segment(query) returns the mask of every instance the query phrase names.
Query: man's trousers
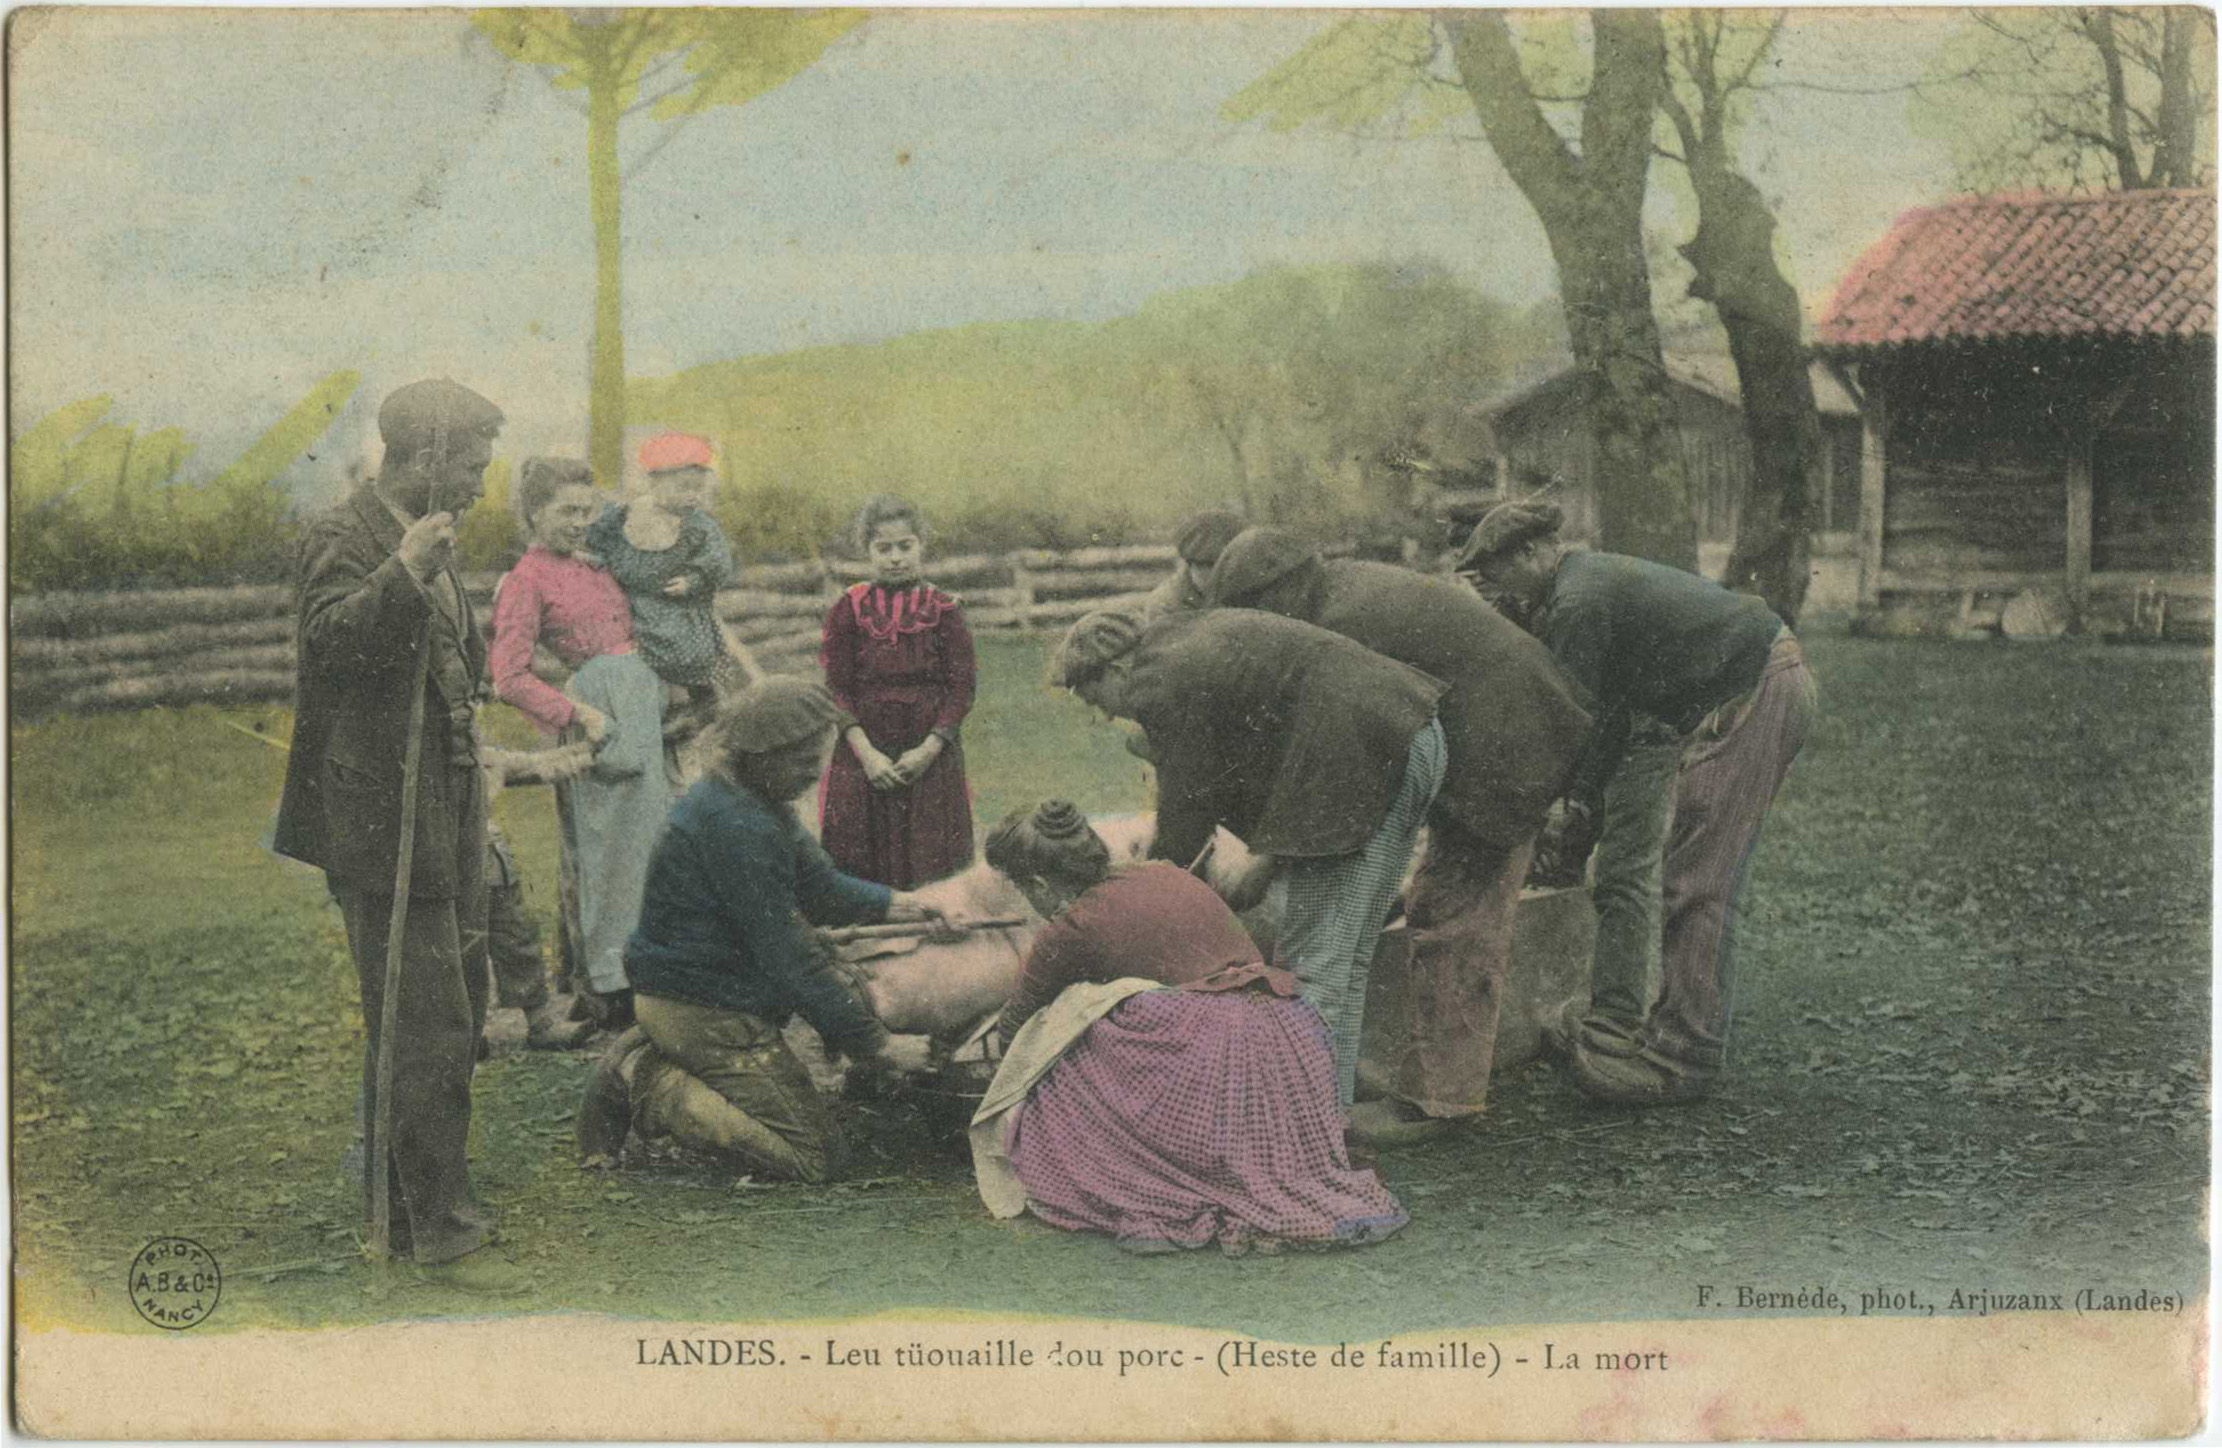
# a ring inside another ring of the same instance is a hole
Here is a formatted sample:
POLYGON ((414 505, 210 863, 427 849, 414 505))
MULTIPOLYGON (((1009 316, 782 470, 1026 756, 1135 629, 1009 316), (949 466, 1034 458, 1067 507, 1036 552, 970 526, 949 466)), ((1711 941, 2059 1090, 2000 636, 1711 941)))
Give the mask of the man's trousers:
POLYGON ((1347 1109, 1354 1097, 1367 980, 1382 926, 1411 858, 1414 840, 1442 783, 1447 763, 1447 747, 1439 721, 1432 720, 1412 738, 1400 786, 1375 834, 1363 848, 1342 855, 1292 858, 1287 867, 1287 902, 1277 941, 1277 961, 1297 977, 1301 994, 1327 1021, 1333 1046, 1340 1100, 1347 1109))
POLYGON ((1391 1091, 1433 1117, 1458 1117, 1480 1113, 1485 1106, 1503 997, 1510 970, 1518 898, 1533 854, 1533 838, 1510 847, 1486 844, 1453 822, 1438 817, 1430 822, 1426 853, 1413 880, 1407 904, 1410 949, 1406 990, 1409 1033, 1393 1063, 1391 1091))
POLYGON ((637 1020, 652 1044, 630 1064, 635 1126, 644 1137, 664 1136, 724 1158, 739 1168, 771 1177, 817 1183, 831 1179, 842 1165, 843 1143, 830 1107, 778 1030, 754 1015, 634 991, 637 1020))
MULTIPOLYGON (((457 898, 414 898, 409 902, 399 983, 389 1161, 394 1251, 425 1264, 464 1256, 488 1240, 491 1228, 474 1205, 465 1147, 471 1116, 471 1081, 488 995, 482 867, 483 841, 470 851, 457 898)), ((358 975, 366 1026, 363 1095, 366 1124, 377 1119, 376 1085, 386 971, 386 949, 394 898, 391 894, 340 887, 334 892, 343 914, 358 975)), ((364 1189, 367 1215, 375 1164, 366 1133, 364 1189)))

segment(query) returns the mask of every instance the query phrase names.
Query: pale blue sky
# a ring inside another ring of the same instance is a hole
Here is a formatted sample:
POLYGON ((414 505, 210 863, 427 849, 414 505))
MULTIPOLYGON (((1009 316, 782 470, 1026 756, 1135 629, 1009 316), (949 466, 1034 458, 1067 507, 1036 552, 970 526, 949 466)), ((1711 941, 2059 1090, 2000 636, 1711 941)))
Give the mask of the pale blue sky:
MULTIPOLYGON (((584 120, 534 72, 500 60, 459 14, 140 10, 55 12, 40 30, 17 21, 11 101, 12 355, 17 427, 75 397, 113 392, 122 422, 183 426, 203 444, 199 470, 215 468, 330 369, 357 367, 367 386, 323 453, 357 454, 375 397, 416 375, 450 374, 493 395, 513 417, 503 450, 581 449, 592 257, 582 168, 584 120)), ((1291 11, 1018 12, 886 12, 781 91, 696 121, 625 194, 629 361, 643 375, 727 357, 985 320, 1113 317, 1167 288, 1231 279, 1271 263, 1430 255, 1516 304, 1549 294, 1553 279, 1539 226, 1483 145, 1451 136, 1392 144, 1228 126, 1217 108, 1333 17, 1291 11)), ((1785 247, 1813 304, 1898 211, 1949 194, 1946 158, 1906 129, 1903 98, 1801 94, 1767 103, 1746 152, 1782 205, 1785 247)), ((1803 14, 1784 47, 1785 70, 1871 77, 1904 73, 1953 21, 1937 11, 1803 14)), ((1681 233, 1664 193, 1654 209, 1665 232, 1681 233)))

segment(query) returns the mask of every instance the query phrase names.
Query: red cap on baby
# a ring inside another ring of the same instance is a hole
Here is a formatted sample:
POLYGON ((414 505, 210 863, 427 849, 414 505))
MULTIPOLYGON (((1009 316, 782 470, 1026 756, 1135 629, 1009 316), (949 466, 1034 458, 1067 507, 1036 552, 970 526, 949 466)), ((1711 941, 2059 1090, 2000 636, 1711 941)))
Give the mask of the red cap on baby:
POLYGON ((652 473, 690 467, 711 468, 712 454, 710 442, 701 436, 675 432, 656 436, 642 445, 639 461, 643 472, 652 473))

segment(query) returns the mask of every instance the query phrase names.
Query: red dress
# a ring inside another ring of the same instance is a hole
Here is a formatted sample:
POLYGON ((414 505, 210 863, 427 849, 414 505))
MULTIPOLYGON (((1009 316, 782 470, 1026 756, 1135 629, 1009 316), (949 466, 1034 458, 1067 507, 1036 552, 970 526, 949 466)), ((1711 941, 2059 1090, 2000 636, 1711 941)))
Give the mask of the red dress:
POLYGON ((905 890, 954 873, 971 865, 974 851, 971 803, 958 731, 975 698, 976 660, 971 638, 956 599, 927 584, 900 589, 865 583, 851 587, 825 619, 821 661, 827 685, 844 711, 862 727, 873 745, 892 761, 938 732, 945 748, 924 775, 903 790, 875 791, 848 743, 838 743, 821 789, 821 841, 843 872, 905 890))

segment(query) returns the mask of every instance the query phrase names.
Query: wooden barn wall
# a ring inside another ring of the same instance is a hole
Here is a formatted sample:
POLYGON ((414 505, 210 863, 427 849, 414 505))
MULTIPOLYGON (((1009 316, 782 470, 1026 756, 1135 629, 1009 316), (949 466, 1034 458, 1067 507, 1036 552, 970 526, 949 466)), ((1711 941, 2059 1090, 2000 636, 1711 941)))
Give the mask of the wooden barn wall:
POLYGON ((2173 354, 2149 360, 2121 380, 2129 394, 2095 438, 2092 453, 2093 497, 2092 567, 2095 571, 2152 573, 2205 572, 2212 568, 2215 526, 2215 399, 2212 351, 2173 354))
POLYGON ((1594 444, 1583 409, 1573 405, 1525 412, 1516 427, 1500 428, 1496 441, 1506 465, 1507 484, 1516 496, 1538 492, 1555 480, 1556 484, 1546 495, 1565 510, 1565 530, 1568 536, 1591 537, 1597 532, 1594 480, 1594 444))
MULTIPOLYGON (((1499 415, 1493 424, 1499 453, 1505 460, 1514 490, 1532 492, 1549 479, 1559 479, 1559 489, 1549 495, 1566 509, 1568 536, 1594 537, 1597 528, 1594 451, 1585 402, 1577 388, 1555 387, 1499 415)), ((1703 391, 1676 383, 1677 432, 1689 481, 1692 508, 1701 541, 1732 541, 1752 466, 1740 410, 1703 391)))
POLYGON ((1749 445, 1740 410, 1703 392, 1677 385, 1675 389, 1685 470, 1689 481, 1692 510, 1702 541, 1732 541, 1751 470, 1749 445))
POLYGON ((1822 425, 1826 454, 1821 496, 1809 500, 1816 531, 1850 533, 1859 527, 1859 504, 1861 488, 1861 425, 1858 417, 1824 416, 1822 425))
POLYGON ((1888 389, 1891 418, 1883 528, 1883 568, 1887 574, 1935 577, 1971 573, 2061 572, 2066 562, 2066 432, 2049 415, 2047 399, 2004 359, 1989 367, 1962 359, 1957 365, 1893 368, 1888 389))

